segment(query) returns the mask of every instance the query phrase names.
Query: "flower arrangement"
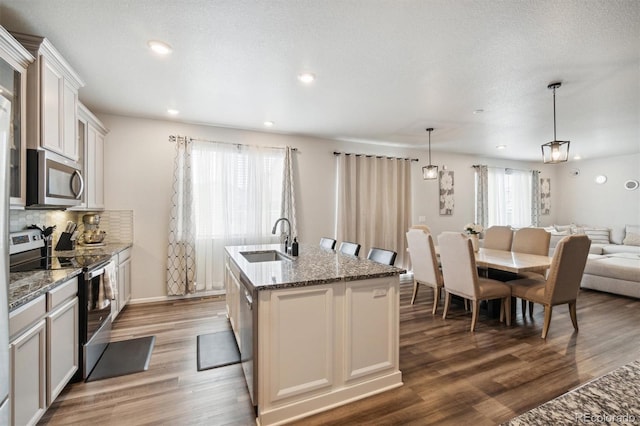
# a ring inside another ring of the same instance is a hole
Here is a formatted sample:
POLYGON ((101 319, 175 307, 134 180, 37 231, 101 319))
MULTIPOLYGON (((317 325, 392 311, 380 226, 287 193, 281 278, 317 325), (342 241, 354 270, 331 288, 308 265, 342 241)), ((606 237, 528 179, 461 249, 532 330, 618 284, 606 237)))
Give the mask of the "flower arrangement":
POLYGON ((469 223, 464 226, 464 231, 468 234, 476 235, 482 232, 484 229, 482 225, 473 223, 469 223))

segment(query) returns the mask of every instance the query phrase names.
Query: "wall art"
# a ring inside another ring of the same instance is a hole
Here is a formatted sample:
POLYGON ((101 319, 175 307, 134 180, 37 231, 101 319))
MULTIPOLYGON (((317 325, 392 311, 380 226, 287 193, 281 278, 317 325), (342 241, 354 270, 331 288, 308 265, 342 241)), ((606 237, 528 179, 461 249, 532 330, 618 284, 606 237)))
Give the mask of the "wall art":
POLYGON ((439 172, 439 207, 440 215, 444 215, 448 216, 453 215, 454 203, 454 171, 443 170, 439 172))
POLYGON ((549 215, 550 213, 551 198, 550 183, 550 178, 540 178, 540 215, 549 215))

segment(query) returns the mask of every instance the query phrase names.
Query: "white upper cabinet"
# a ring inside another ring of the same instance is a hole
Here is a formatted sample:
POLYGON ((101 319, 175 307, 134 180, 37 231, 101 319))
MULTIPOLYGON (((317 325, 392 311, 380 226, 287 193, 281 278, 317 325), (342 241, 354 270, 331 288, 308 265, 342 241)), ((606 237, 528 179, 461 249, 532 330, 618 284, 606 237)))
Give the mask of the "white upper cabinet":
POLYGON ((4 28, 0 26, 0 119, 4 119, 3 114, 7 114, 9 119, 8 138, 8 144, 10 148, 10 208, 24 208, 26 201, 26 109, 27 83, 27 68, 34 60, 33 56, 10 34, 4 28))
POLYGON ((18 33, 11 33, 35 58, 35 62, 28 67, 27 98, 27 146, 32 149, 43 148, 53 151, 75 161, 79 161, 79 151, 77 133, 78 101, 78 91, 85 83, 47 39, 42 37, 18 33))
POLYGON ((108 131, 97 117, 82 104, 78 102, 78 120, 76 124, 78 136, 78 146, 83 160, 83 164, 85 183, 85 188, 81 205, 71 209, 74 210, 104 210, 104 148, 105 138, 108 131))

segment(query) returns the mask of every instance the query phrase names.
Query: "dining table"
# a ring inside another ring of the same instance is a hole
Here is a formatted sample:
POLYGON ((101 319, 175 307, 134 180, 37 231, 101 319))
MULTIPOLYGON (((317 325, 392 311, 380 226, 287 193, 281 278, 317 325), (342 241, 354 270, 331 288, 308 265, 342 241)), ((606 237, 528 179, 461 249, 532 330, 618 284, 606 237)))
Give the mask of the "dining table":
POLYGON ((490 268, 517 274, 525 272, 543 272, 551 266, 552 257, 518 252, 499 250, 483 248, 479 248, 478 252, 475 253, 475 258, 476 266, 483 269, 490 268))

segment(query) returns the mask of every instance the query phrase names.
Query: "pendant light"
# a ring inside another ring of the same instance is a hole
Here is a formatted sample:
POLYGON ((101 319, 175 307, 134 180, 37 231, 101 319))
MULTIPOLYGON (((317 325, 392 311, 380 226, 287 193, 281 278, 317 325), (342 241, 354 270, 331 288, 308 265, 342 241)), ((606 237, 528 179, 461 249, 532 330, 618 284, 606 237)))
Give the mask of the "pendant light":
POLYGON ((553 89, 553 97, 554 115, 553 113, 554 121, 554 140, 550 142, 546 143, 541 146, 542 150, 543 160, 544 163, 554 164, 568 161, 570 141, 558 141, 556 137, 556 119, 555 96, 556 89, 562 85, 559 81, 548 85, 548 89, 553 89))
POLYGON ((432 165, 431 160, 431 132, 435 129, 431 128, 427 128, 426 130, 429 134, 429 143, 428 147, 429 159, 429 165, 422 168, 423 175, 423 179, 428 180, 433 180, 437 179, 438 175, 438 165, 432 165))

